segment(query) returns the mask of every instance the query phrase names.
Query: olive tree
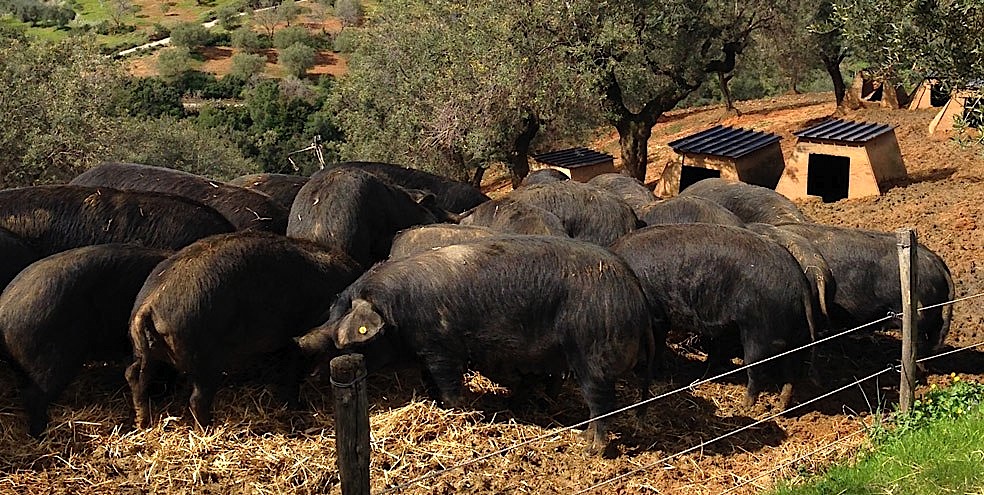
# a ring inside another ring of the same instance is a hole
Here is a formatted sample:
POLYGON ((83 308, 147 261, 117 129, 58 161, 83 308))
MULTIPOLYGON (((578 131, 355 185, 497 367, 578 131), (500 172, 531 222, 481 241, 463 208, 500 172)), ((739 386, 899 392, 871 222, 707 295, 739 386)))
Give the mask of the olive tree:
POLYGON ((599 2, 572 0, 564 3, 563 13, 570 28, 567 44, 579 59, 583 71, 595 74, 598 91, 605 99, 608 120, 619 133, 622 163, 625 173, 644 181, 648 163, 648 141, 658 118, 700 87, 709 73, 733 70, 736 55, 754 30, 760 28, 768 14, 760 1, 687 0, 599 2))
POLYGON ((317 53, 315 49, 309 46, 299 42, 295 43, 278 51, 278 61, 285 69, 289 75, 300 78, 306 74, 307 70, 314 66, 317 53))
POLYGON ((157 62, 157 67, 159 75, 166 80, 172 81, 177 79, 192 69, 192 59, 188 48, 184 47, 175 47, 161 50, 158 55, 157 62))
POLYGON ((343 28, 351 26, 357 26, 361 25, 365 17, 365 10, 362 4, 361 0, 336 0, 334 4, 334 14, 340 21, 343 28))
POLYGON ((265 56, 256 54, 246 53, 238 53, 232 56, 230 74, 243 80, 247 80, 254 75, 262 73, 265 67, 267 60, 265 56))
POLYGON ((258 53, 261 49, 261 43, 257 34, 250 26, 243 26, 231 32, 231 43, 233 47, 246 53, 258 53))
POLYGON ((345 158, 394 162, 465 179, 469 174, 476 183, 490 163, 507 163, 516 183, 527 173, 530 150, 584 137, 601 122, 597 96, 592 93, 592 79, 571 66, 567 53, 553 33, 563 29, 556 2, 492 1, 469 2, 466 8, 453 1, 384 0, 363 30, 358 45, 349 62, 349 72, 340 80, 335 95, 338 121, 347 139, 345 158))
POLYGON ((211 39, 211 35, 208 30, 202 24, 194 22, 182 22, 171 28, 171 45, 179 47, 184 47, 190 50, 194 50, 208 44, 211 39))
POLYGON ((876 71, 889 76, 905 76, 910 69, 915 69, 917 77, 930 73, 957 86, 981 77, 984 72, 984 41, 984 6, 977 0, 928 1, 924 0, 886 0, 882 2, 871 3, 860 0, 834 0, 832 19, 842 32, 845 40, 856 56, 864 58, 876 71))
POLYGON ((68 180, 107 150, 112 144, 110 131, 115 124, 111 114, 115 104, 114 97, 123 87, 125 76, 120 65, 100 55, 93 40, 73 39, 56 43, 34 42, 23 39, 11 39, 0 35, 0 150, 0 188, 68 180))

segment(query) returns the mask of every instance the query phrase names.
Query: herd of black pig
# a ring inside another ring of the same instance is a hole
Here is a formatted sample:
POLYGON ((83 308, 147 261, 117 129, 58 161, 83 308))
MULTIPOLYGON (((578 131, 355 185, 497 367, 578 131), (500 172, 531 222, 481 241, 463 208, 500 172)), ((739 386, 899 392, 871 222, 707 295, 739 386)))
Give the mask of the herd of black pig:
MULTIPOLYGON (((521 187, 494 201, 468 185, 419 171, 382 163, 350 162, 332 165, 310 177, 260 173, 223 183, 179 171, 136 164, 103 163, 66 184, 0 190, 0 285, 0 355, 18 378, 30 435, 42 438, 49 423, 48 407, 90 361, 133 359, 125 371, 138 427, 147 427, 153 419, 149 383, 166 367, 187 377, 191 418, 204 427, 212 422, 212 402, 223 375, 273 353, 283 360, 279 391, 286 403, 297 404, 299 384, 311 368, 344 352, 363 352, 373 370, 395 366, 418 366, 427 391, 448 407, 462 407, 463 372, 472 368, 522 395, 523 389, 569 376, 578 386, 593 418, 616 408, 616 380, 630 372, 638 378, 643 399, 666 358, 668 331, 698 336, 712 368, 738 357, 750 364, 810 343, 825 332, 865 323, 901 310, 895 235, 812 223, 790 202, 770 189, 716 179, 702 180, 674 198, 662 200, 633 178, 609 173, 580 184, 552 171, 533 172, 521 187)), ((779 386, 781 408, 789 405, 813 362, 806 350, 749 368, 745 406, 751 406, 765 386, 779 386)), ((953 299, 953 283, 944 261, 920 244, 918 248, 918 304, 927 306, 953 299)), ((942 346, 948 331, 951 311, 947 305, 922 312, 918 324, 921 353, 942 346)), ((602 450, 607 440, 607 421, 597 420, 587 430, 588 451, 602 450)))

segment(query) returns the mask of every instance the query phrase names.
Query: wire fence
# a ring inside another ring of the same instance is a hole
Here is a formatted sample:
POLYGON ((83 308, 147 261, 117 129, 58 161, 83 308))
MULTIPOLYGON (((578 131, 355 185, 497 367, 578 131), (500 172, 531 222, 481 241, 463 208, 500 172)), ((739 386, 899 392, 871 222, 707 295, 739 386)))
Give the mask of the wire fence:
MULTIPOLYGON (((426 474, 380 491, 379 494, 397 493, 410 486, 509 452, 531 444, 555 437, 566 432, 585 426, 596 420, 605 419, 651 403, 681 392, 692 390, 698 386, 748 369, 821 344, 900 316, 896 313, 890 313, 884 317, 837 333, 814 341, 810 343, 728 371, 711 377, 697 380, 686 386, 675 389, 569 426, 559 428, 550 432, 469 460, 458 464, 432 471, 426 474)), ((648 465, 603 481, 575 493, 577 495, 591 491, 650 469, 658 465, 703 448, 714 443, 773 420, 779 417, 831 396, 888 372, 899 372, 901 365, 895 364, 877 372, 769 416, 684 450, 662 458, 648 465)), ((920 363, 966 350, 984 346, 984 341, 923 358, 915 362, 920 363)), ((917 309, 922 311, 984 296, 984 293, 980 293, 917 309)))
POLYGON ((731 431, 686 449, 664 457, 652 463, 595 484, 575 493, 575 495, 586 493, 620 480, 625 479, 681 456, 704 448, 719 441, 771 421, 777 418, 850 388, 888 372, 897 372, 898 365, 893 365, 863 378, 844 385, 826 393, 761 419, 737 429, 731 431))
MULTIPOLYGON (((711 444, 772 420, 823 399, 877 377, 888 372, 898 372, 902 369, 900 364, 891 366, 860 379, 837 388, 829 392, 796 405, 778 413, 774 414, 745 426, 666 457, 645 466, 598 483, 575 493, 575 495, 586 493, 595 489, 629 477, 640 472, 648 470, 658 465, 691 452, 704 448, 711 444)), ((916 362, 924 362, 944 356, 984 346, 984 341, 978 343, 923 358, 916 362)))
POLYGON ((827 443, 807 453, 798 456, 756 476, 748 479, 721 493, 718 495, 725 495, 732 493, 761 479, 791 467, 806 459, 811 458, 819 453, 842 444, 865 433, 866 429, 859 429, 832 442, 827 443))

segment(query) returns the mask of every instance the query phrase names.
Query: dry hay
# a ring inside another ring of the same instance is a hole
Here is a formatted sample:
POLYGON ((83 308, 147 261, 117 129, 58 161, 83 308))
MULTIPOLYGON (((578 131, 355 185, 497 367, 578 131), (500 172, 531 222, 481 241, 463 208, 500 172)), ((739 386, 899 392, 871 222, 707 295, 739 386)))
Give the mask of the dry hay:
MULTIPOLYGON (((331 399, 320 384, 306 384, 303 395, 310 405, 299 412, 286 410, 264 386, 250 383, 222 388, 215 401, 215 426, 204 431, 190 427, 184 392, 178 392, 171 403, 155 404, 156 424, 147 430, 134 430, 125 387, 101 392, 93 379, 84 377, 53 410, 53 422, 47 439, 39 444, 27 438, 25 420, 9 387, 0 401, 0 493, 38 494, 63 493, 339 493, 331 399)), ((613 418, 610 459, 586 455, 575 431, 553 434, 557 428, 587 419, 587 410, 576 387, 568 382, 557 399, 535 396, 535 405, 514 412, 496 405, 509 398, 507 390, 474 372, 465 379, 475 410, 452 410, 439 407, 434 401, 418 398, 419 378, 412 373, 394 373, 369 377, 372 486, 377 492, 541 436, 539 441, 405 487, 402 493, 571 493, 595 483, 659 461, 663 457, 754 421, 737 410, 743 394, 742 384, 712 383, 671 397, 650 408, 642 422, 630 413, 613 418)), ((716 493, 773 466, 771 459, 791 459, 858 428, 857 420, 840 418, 841 425, 821 435, 789 431, 791 419, 770 422, 698 452, 676 459, 597 491, 601 493, 652 493, 653 488, 674 493, 716 493)), ((619 401, 624 404, 639 399, 636 382, 627 380, 619 385, 619 401)), ((669 382, 653 386, 656 394, 685 384, 669 382)), ((757 416, 769 416, 772 395, 757 416)), ((842 453, 861 442, 859 437, 836 452, 842 453)), ((0 383, 9 383, 5 374, 0 372, 0 383)), ((812 466, 811 456, 800 465, 812 466)), ((812 421, 825 421, 819 413, 812 421)))

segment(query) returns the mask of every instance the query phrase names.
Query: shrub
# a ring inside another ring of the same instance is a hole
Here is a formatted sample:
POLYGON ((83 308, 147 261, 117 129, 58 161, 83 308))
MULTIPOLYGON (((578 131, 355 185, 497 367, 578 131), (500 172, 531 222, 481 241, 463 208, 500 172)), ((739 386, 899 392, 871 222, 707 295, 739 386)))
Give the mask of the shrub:
POLYGON ((216 13, 219 24, 223 29, 230 32, 241 26, 240 18, 241 19, 239 6, 235 4, 228 4, 218 9, 216 13))
POLYGON ((228 139, 229 132, 222 128, 199 128, 193 120, 165 118, 135 120, 121 128, 117 140, 125 144, 108 151, 105 159, 173 168, 220 179, 227 179, 261 171, 255 162, 244 157, 237 146, 228 139))
POLYGON ((149 35, 148 40, 151 41, 156 41, 167 38, 171 36, 171 30, 167 27, 159 23, 154 23, 153 28, 153 32, 149 35))
POLYGON ((358 32, 355 30, 343 30, 334 37, 333 50, 336 52, 349 54, 354 52, 358 46, 358 32))
POLYGON ((176 47, 162 50, 159 54, 157 61, 157 67, 159 75, 166 80, 173 81, 178 79, 191 70, 191 65, 192 61, 189 51, 186 47, 176 47))
POLYGON ((134 78, 127 81, 121 94, 118 113, 123 116, 138 117, 151 117, 156 118, 162 116, 182 117, 184 112, 181 100, 182 93, 180 89, 160 78, 150 77, 146 78, 134 78))
POLYGON ((208 30, 200 24, 191 22, 182 22, 171 28, 171 45, 178 47, 185 47, 192 50, 208 44, 211 40, 211 36, 208 30))
POLYGON ((274 34, 273 39, 273 46, 281 50, 297 43, 313 47, 313 41, 311 35, 305 28, 297 26, 293 26, 284 28, 274 34))
POLYGON ((962 416, 984 401, 984 384, 963 380, 958 376, 951 374, 951 385, 945 388, 940 388, 933 384, 924 396, 914 401, 912 408, 906 413, 897 415, 895 434, 899 434, 904 432, 921 428, 933 422, 942 419, 954 419, 962 416))
POLYGON ((231 33, 231 45, 235 48, 247 53, 257 53, 261 48, 262 44, 257 33, 247 26, 243 26, 235 30, 231 33))
POLYGON ((301 43, 295 43, 281 50, 278 57, 280 63, 285 69, 289 75, 300 78, 314 65, 316 54, 315 49, 301 43))
POLYGON ((231 60, 232 64, 230 74, 243 79, 248 80, 252 76, 263 72, 267 60, 266 56, 248 53, 239 53, 234 55, 231 60))

